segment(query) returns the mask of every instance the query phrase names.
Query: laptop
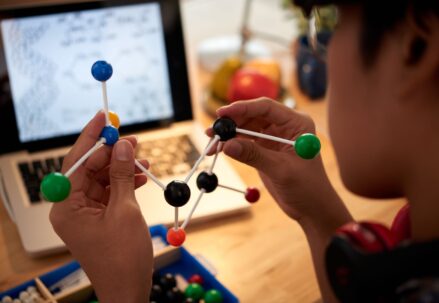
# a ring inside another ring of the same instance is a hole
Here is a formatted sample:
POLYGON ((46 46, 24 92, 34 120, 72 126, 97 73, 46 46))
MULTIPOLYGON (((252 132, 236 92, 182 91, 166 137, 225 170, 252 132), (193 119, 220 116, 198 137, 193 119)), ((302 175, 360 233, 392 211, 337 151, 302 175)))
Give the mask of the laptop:
MULTIPOLYGON (((110 109, 118 113, 121 120, 121 135, 135 133, 139 139, 136 156, 150 160, 152 172, 166 185, 173 180, 183 180, 208 143, 203 129, 193 118, 179 5, 178 0, 128 0, 117 1, 109 0, 0 10, 0 127, 2 134, 0 145, 0 197, 11 218, 15 222, 25 249, 31 256, 40 256, 66 249, 64 244, 53 231, 48 218, 51 204, 42 199, 39 187, 42 177, 52 171, 59 171, 64 157, 84 126, 102 107, 101 84, 91 77, 90 68, 96 60, 105 60, 113 65, 114 74, 107 84, 110 109)), ((218 216, 248 211, 248 204, 242 194, 219 188, 212 193, 204 195, 189 225, 218 216)), ((151 181, 135 193, 148 225, 173 223, 175 209, 166 203, 161 189, 151 181)), ((245 190, 246 186, 224 158, 220 156, 214 169, 220 184, 245 190)), ((180 209, 180 220, 184 220, 194 204, 199 192, 194 174, 189 183, 192 194, 190 201, 180 209)), ((200 167, 200 171, 210 166, 213 157, 208 157, 200 167)))

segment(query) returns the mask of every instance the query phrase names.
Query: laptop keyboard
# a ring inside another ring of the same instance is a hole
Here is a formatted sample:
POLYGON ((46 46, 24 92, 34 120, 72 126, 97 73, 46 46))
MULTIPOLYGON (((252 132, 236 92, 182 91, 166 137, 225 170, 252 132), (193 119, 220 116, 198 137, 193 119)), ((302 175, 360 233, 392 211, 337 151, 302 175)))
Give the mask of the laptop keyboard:
MULTIPOLYGON (((200 155, 193 143, 187 135, 181 135, 157 140, 145 141, 138 144, 136 150, 136 158, 147 158, 151 166, 150 171, 156 176, 160 178, 173 175, 188 173, 198 159, 200 155)), ((64 157, 58 157, 19 163, 18 167, 27 190, 30 202, 35 203, 42 201, 40 194, 40 184, 43 177, 50 172, 60 171, 64 157)))
POLYGON ((31 162, 23 162, 18 164, 18 167, 25 185, 31 203, 36 203, 41 201, 42 199, 40 196, 40 184, 43 177, 48 173, 56 171, 60 171, 64 157, 57 158, 50 158, 42 160, 34 160, 31 162))
POLYGON ((137 147, 136 152, 136 157, 142 159, 147 159, 150 164, 150 171, 159 178, 175 175, 188 173, 200 156, 200 154, 190 139, 187 135, 171 137, 158 140, 141 142, 137 147))

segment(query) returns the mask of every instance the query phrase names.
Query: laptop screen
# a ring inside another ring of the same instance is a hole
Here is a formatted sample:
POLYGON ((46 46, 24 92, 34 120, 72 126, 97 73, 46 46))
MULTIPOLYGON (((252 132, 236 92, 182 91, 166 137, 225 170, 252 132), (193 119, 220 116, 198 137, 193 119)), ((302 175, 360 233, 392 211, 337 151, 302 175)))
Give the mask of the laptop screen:
POLYGON ((7 76, 11 108, 10 115, 14 114, 16 133, 15 141, 22 146, 31 146, 42 141, 56 145, 59 139, 77 135, 88 121, 103 105, 101 84, 91 76, 91 65, 98 60, 105 60, 112 65, 114 72, 107 84, 110 109, 119 115, 123 130, 147 129, 174 120, 183 120, 191 117, 191 111, 183 44, 177 46, 175 41, 169 42, 169 37, 179 35, 182 43, 180 18, 170 22, 167 13, 178 10, 178 1, 129 1, 115 2, 74 4, 70 6, 51 7, 47 10, 35 8, 6 14, 0 19, 3 71, 7 76), (176 91, 182 84, 177 82, 186 82, 186 89, 176 91), (175 65, 176 58, 181 61, 175 65), (170 51, 171 46, 178 47, 170 51))
POLYGON ((1 20, 1 28, 5 53, 20 141, 25 142, 78 133, 92 116, 102 107, 102 93, 101 86, 90 74, 91 64, 100 59, 104 59, 111 63, 115 72, 108 84, 108 91, 111 107, 119 116, 125 125, 169 118, 173 116, 172 102, 160 10, 158 2, 121 7, 98 9, 93 10, 1 20))

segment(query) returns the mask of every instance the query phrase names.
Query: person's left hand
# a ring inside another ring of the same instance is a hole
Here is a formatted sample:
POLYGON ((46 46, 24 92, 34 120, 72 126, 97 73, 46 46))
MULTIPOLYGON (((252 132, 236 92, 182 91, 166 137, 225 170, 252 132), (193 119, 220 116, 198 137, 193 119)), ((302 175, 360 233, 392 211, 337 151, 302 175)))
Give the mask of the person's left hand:
MULTIPOLYGON (((136 137, 128 137, 118 141, 113 147, 105 146, 96 151, 93 155, 70 176, 72 187, 70 196, 64 201, 53 205, 50 214, 50 220, 56 232, 66 244, 73 255, 80 263, 90 279, 98 298, 101 303, 115 302, 147 302, 151 286, 152 268, 152 245, 148 227, 142 215, 134 193, 134 189, 146 183, 146 175, 137 174, 134 163, 134 148, 137 142, 136 137)), ((86 127, 64 161, 62 170, 63 174, 85 153, 95 144, 105 123, 104 113, 98 113, 86 127)), ((149 164, 145 161, 140 161, 144 166, 149 164)))

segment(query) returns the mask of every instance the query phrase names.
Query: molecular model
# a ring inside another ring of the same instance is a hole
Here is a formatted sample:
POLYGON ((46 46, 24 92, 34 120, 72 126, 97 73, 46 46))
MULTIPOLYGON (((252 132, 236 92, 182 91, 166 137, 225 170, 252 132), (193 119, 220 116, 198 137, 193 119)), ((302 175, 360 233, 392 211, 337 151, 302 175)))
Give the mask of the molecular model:
MULTIPOLYGON (((159 180, 136 159, 135 164, 144 174, 164 191, 164 197, 168 204, 175 208, 175 219, 174 226, 169 229, 167 235, 167 241, 174 246, 181 246, 186 239, 185 229, 202 198, 205 193, 210 193, 219 187, 243 193, 248 202, 253 203, 259 199, 261 193, 255 188, 249 188, 245 191, 219 184, 217 176, 213 172, 218 155, 224 142, 235 137, 238 133, 275 141, 293 146, 297 155, 304 159, 312 159, 320 152, 320 141, 315 135, 307 133, 298 137, 296 141, 289 140, 238 128, 234 121, 226 117, 216 119, 213 125, 214 137, 210 141, 205 149, 188 174, 184 181, 173 180, 166 186, 159 180), (187 184, 209 152, 217 144, 213 160, 208 170, 200 173, 197 178, 196 183, 200 191, 195 203, 185 221, 179 226, 178 214, 179 208, 187 204, 192 194, 187 184)), ((65 174, 54 172, 45 176, 40 187, 43 197, 49 202, 60 202, 66 199, 70 194, 71 184, 69 178, 94 152, 104 145, 113 146, 119 139, 118 128, 120 124, 119 117, 108 109, 106 82, 112 76, 113 70, 111 65, 104 61, 98 61, 93 64, 91 71, 94 78, 102 83, 104 109, 106 120, 106 125, 103 129, 96 144, 77 161, 65 174)))

